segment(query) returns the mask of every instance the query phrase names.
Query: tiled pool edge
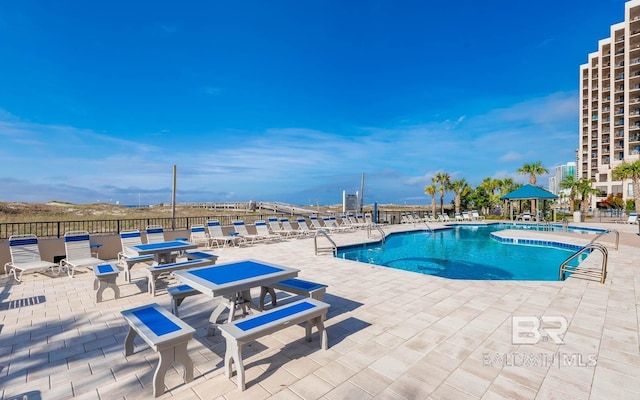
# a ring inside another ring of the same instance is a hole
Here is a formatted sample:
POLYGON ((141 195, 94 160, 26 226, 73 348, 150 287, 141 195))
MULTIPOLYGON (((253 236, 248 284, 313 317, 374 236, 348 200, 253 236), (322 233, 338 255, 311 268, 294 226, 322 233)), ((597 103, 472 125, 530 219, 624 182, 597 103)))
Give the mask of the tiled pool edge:
POLYGON ((582 249, 584 246, 560 242, 549 240, 528 239, 524 238, 519 238, 501 237, 495 233, 491 233, 490 235, 492 239, 496 240, 501 243, 508 244, 550 247, 561 249, 577 251, 582 249))

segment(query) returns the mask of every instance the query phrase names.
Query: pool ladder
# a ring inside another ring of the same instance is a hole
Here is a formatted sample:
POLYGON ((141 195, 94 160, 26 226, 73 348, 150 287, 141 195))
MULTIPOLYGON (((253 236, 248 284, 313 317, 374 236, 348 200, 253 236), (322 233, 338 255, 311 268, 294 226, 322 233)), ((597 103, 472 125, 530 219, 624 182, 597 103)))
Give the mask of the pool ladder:
POLYGON ((335 258, 337 255, 337 247, 336 243, 332 240, 325 229, 319 229, 315 231, 314 240, 314 248, 316 256, 323 253, 331 252, 335 258), (318 236, 322 236, 327 239, 330 243, 330 245, 326 245, 322 247, 318 244, 318 236))
POLYGON ((381 237, 381 243, 383 244, 385 243, 386 235, 385 233, 379 225, 375 224, 371 224, 367 226, 367 237, 370 238, 371 238, 371 233, 373 229, 375 229, 380 233, 381 237))
POLYGON ((598 278, 603 285, 605 281, 608 257, 608 251, 606 247, 599 243, 595 243, 591 242, 568 258, 560 265, 559 276, 559 281, 564 281, 568 272, 572 275, 583 276, 591 278, 598 278), (601 269, 567 265, 568 263, 588 251, 589 252, 594 250, 597 250, 601 252, 603 256, 601 269))
POLYGON ((615 250, 618 250, 619 245, 619 241, 620 235, 619 231, 611 229, 606 230, 606 231, 598 233, 589 243, 593 243, 602 236, 606 234, 613 233, 615 233, 616 237, 615 242, 615 250))

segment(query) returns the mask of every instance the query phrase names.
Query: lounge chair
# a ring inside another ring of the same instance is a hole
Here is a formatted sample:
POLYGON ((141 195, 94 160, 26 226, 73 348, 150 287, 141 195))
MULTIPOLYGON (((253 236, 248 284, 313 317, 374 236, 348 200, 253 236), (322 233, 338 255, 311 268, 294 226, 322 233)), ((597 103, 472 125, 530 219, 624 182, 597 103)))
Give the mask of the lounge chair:
POLYGON ((302 232, 293 228, 288 218, 281 218, 280 220, 280 224, 282 227, 283 231, 287 233, 289 237, 298 237, 302 235, 302 232))
POLYGON ((471 214, 472 219, 476 221, 483 220, 485 219, 485 217, 480 215, 479 214, 477 210, 472 210, 471 212, 472 216, 471 214))
POLYGON ((224 248, 228 242, 231 246, 235 244, 235 239, 230 236, 226 236, 223 234, 221 225, 219 220, 207 220, 207 226, 209 237, 211 244, 215 243, 219 247, 220 247, 221 242, 224 248))
POLYGON ((261 240, 270 241, 278 241, 282 239, 282 236, 278 234, 272 233, 269 230, 269 228, 266 222, 262 220, 259 220, 254 222, 255 227, 257 235, 261 236, 261 240))
POLYGON ((450 222, 451 220, 448 214, 444 213, 446 214, 439 214, 438 219, 439 222, 450 222))
POLYGON ((262 240, 262 236, 257 234, 249 234, 249 233, 243 220, 234 220, 233 225, 234 229, 242 239, 245 242, 250 240, 252 244, 256 241, 262 240))
POLYGON ((285 230, 281 225, 277 217, 269 217, 267 221, 268 221, 268 228, 271 233, 280 235, 284 237, 289 237, 291 236, 291 232, 285 230))
POLYGON ((303 217, 299 217, 297 218, 298 230, 303 234, 307 236, 310 236, 315 235, 315 231, 311 230, 308 225, 306 219, 303 217))
POLYGON ((67 270, 69 277, 74 277, 75 269, 79 267, 87 267, 91 269, 93 266, 104 263, 106 262, 96 257, 91 251, 90 234, 86 231, 71 231, 65 233, 64 238, 65 249, 66 257, 60 261, 60 270, 65 269, 67 270))
MULTIPOLYGON (((354 229, 348 225, 350 224, 343 225, 345 224, 340 224, 335 216, 331 216, 330 218, 329 216, 329 224, 328 226, 336 229, 336 231, 343 232, 350 231, 348 230, 354 229)), ((325 221, 322 222, 325 222, 325 226, 327 225, 325 221)))
POLYGON ((195 224, 190 227, 190 242, 197 244, 204 244, 207 248, 211 248, 211 241, 206 231, 204 224, 195 224))
POLYGON ((321 225, 319 220, 317 216, 310 216, 310 218, 309 219, 312 225, 313 229, 324 229, 324 226, 321 225))
POLYGON ((150 225, 146 227, 147 243, 160 243, 166 241, 163 228, 161 225, 150 225))
POLYGON ((345 231, 357 229, 353 225, 351 219, 346 215, 344 214, 340 216, 341 222, 337 225, 345 231))
POLYGON ((377 225, 378 224, 374 223, 373 218, 371 213, 365 213, 364 217, 365 219, 365 221, 368 225, 373 226, 377 225))
POLYGON ((357 217, 353 214, 348 214, 347 217, 350 224, 350 227, 355 229, 359 229, 363 228, 362 224, 358 221, 357 217))
POLYGON ((401 214, 401 221, 400 219, 401 224, 407 224, 412 223, 406 214, 401 214))
POLYGON ((459 213, 455 213, 455 220, 458 221, 463 221, 463 218, 461 214, 459 213))
POLYGON ((638 214, 634 212, 633 213, 629 213, 628 218, 627 220, 622 220, 614 221, 615 223, 626 224, 638 224, 638 214))
POLYGON ((471 221, 471 218, 468 211, 464 211, 463 213, 462 211, 462 217, 463 221, 471 221))
POLYGON ((365 220, 363 215, 361 214, 357 214, 355 217, 358 224, 358 226, 363 227, 363 228, 368 226, 368 224, 365 220))
POLYGON ((331 232, 341 232, 345 231, 350 228, 342 226, 338 224, 336 219, 331 217, 323 217, 323 221, 324 225, 323 229, 329 230, 331 232))
POLYGON ((124 267, 125 281, 130 282, 130 271, 133 266, 138 263, 146 263, 155 261, 153 255, 143 255, 141 256, 129 247, 142 244, 141 235, 139 230, 135 229, 133 230, 126 230, 121 232, 120 235, 122 250, 117 255, 118 262, 124 267))
POLYGON ((9 239, 9 247, 11 258, 11 262, 7 262, 4 266, 6 277, 11 271, 16 281, 21 282, 22 275, 26 272, 29 273, 41 272, 58 267, 58 264, 51 262, 42 260, 40 255, 37 236, 32 234, 24 234, 22 235, 12 235, 9 239))

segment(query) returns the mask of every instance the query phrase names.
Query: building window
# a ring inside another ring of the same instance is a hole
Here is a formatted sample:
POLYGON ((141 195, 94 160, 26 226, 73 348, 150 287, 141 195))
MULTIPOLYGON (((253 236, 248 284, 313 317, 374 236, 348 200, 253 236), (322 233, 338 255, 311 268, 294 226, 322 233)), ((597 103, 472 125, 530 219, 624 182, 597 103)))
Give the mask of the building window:
POLYGON ((621 185, 613 185, 612 188, 612 192, 614 195, 621 194, 622 194, 622 190, 623 186, 621 185))
POLYGON ((608 181, 608 177, 607 174, 599 174, 599 182, 606 182, 608 181))
POLYGON ((629 182, 627 190, 627 195, 628 197, 632 197, 634 196, 633 191, 633 184, 629 182))

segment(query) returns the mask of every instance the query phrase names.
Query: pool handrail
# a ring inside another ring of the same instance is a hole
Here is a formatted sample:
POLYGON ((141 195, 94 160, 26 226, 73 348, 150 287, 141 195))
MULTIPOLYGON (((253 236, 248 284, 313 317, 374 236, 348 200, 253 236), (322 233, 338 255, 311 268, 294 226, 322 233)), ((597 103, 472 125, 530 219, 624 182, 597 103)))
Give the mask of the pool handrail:
POLYGON ((579 275, 594 278, 599 278, 601 284, 604 284, 606 277, 606 273, 608 258, 608 251, 606 247, 599 243, 589 243, 569 257, 560 265, 559 272, 559 281, 565 281, 567 271, 573 275, 579 275), (579 269, 579 266, 570 266, 568 263, 585 252, 599 249, 603 256, 601 270, 597 271, 592 269, 579 269))
POLYGON ((616 252, 618 250, 620 234, 619 231, 612 229, 608 229, 604 231, 597 234, 590 242, 590 244, 593 243, 602 236, 606 234, 613 233, 615 233, 616 237, 615 244, 615 248, 616 252))

